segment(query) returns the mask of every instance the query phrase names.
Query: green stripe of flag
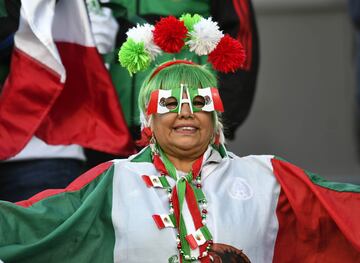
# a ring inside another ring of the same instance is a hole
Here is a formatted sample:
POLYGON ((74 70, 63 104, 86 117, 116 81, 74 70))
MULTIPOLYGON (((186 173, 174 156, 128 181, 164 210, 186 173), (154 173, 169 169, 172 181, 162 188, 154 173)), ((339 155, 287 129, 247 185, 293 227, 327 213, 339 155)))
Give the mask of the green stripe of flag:
POLYGON ((35 262, 39 263, 58 262, 113 262, 113 251, 115 239, 111 216, 112 204, 112 185, 114 168, 111 166, 88 184, 77 191, 58 194, 41 200, 26 208, 4 201, 0 201, 0 258, 5 262, 21 262, 25 263, 35 262))
POLYGON ((196 186, 191 185, 192 188, 194 192, 196 199, 198 202, 206 200, 205 196, 201 188, 197 188, 196 186))
POLYGON ((209 230, 205 224, 204 226, 200 228, 200 230, 204 236, 206 240, 211 240, 212 238, 212 236, 209 230))
POLYGON ((342 183, 329 181, 314 173, 312 173, 308 171, 304 171, 305 173, 310 179, 313 183, 318 185, 335 191, 342 192, 349 192, 360 193, 360 186, 358 185, 351 184, 347 183, 342 183))
POLYGON ((148 145, 144 150, 139 153, 132 159, 131 158, 131 162, 145 162, 152 163, 152 156, 151 149, 148 145))
POLYGON ((161 183, 164 188, 170 188, 170 185, 167 180, 165 176, 162 176, 158 177, 161 183))
POLYGON ((174 214, 169 214, 169 217, 175 227, 177 226, 175 216, 174 214))

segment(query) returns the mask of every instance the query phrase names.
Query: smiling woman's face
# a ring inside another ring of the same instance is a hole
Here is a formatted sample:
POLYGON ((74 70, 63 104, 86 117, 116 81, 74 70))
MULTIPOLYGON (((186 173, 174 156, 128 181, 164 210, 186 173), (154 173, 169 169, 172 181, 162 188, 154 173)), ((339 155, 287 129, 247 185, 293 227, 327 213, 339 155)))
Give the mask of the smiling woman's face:
MULTIPOLYGON (((161 148, 165 151, 165 153, 174 157, 179 158, 190 159, 197 158, 206 151, 207 148, 213 135, 214 129, 212 117, 212 113, 203 111, 192 113, 188 104, 184 103, 181 107, 181 111, 180 114, 175 113, 155 114, 153 116, 151 128, 156 139, 161 148)), ((186 97, 185 92, 184 95, 186 97)))

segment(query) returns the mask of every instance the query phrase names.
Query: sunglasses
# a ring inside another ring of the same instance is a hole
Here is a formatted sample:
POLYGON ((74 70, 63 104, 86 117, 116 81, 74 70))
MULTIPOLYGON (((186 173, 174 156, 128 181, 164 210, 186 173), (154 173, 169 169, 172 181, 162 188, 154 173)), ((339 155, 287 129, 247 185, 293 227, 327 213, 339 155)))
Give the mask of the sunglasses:
POLYGON ((175 88, 170 90, 166 90, 160 89, 156 90, 151 93, 150 98, 147 109, 147 115, 150 115, 156 113, 162 114, 171 112, 180 114, 181 108, 183 104, 187 103, 190 107, 191 113, 202 111, 210 112, 215 111, 223 112, 224 111, 222 102, 217 88, 204 88, 200 89, 188 88, 187 85, 181 84, 179 88, 175 88), (186 94, 186 98, 184 98, 184 94, 186 94))

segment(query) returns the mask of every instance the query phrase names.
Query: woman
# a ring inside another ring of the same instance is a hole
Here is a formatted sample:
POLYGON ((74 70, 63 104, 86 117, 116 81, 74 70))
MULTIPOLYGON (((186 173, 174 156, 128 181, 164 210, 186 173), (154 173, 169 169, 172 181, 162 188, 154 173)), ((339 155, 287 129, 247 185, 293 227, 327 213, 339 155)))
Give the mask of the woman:
POLYGON ((360 208, 359 186, 330 183, 289 163, 270 156, 251 156, 240 158, 225 150, 218 112, 223 109, 216 87, 216 79, 205 67, 181 60, 164 63, 154 70, 144 83, 139 98, 144 130, 149 139, 149 145, 138 154, 124 160, 118 160, 100 165, 80 177, 65 189, 45 191, 28 200, 16 204, 0 202, 0 259, 7 262, 245 262, 359 262, 360 258, 360 208))

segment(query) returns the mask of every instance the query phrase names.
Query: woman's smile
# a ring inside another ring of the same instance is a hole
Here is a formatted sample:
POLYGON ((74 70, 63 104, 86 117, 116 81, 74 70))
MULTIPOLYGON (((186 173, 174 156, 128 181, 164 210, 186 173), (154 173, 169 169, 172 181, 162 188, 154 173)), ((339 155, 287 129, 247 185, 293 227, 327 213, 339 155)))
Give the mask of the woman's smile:
POLYGON ((206 149, 212 137, 214 128, 212 120, 211 113, 207 112, 201 112, 191 113, 189 106, 186 104, 182 106, 180 114, 175 113, 155 114, 153 118, 152 127, 155 137, 160 146, 164 149, 167 154, 186 157, 193 156, 196 158, 202 154, 206 149))
POLYGON ((173 127, 173 131, 178 134, 183 135, 191 135, 196 133, 197 132, 199 128, 197 126, 190 124, 178 124, 173 127))

